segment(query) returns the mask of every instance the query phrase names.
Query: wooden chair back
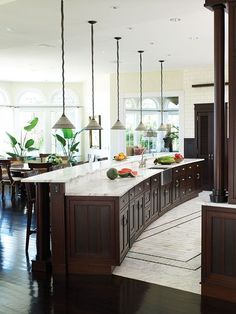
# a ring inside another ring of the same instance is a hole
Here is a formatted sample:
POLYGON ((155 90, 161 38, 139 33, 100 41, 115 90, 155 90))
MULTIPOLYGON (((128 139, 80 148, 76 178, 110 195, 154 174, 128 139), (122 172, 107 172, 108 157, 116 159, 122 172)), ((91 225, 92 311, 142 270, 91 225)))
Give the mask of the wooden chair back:
POLYGON ((14 181, 12 177, 10 169, 11 165, 11 161, 7 159, 8 160, 0 160, 0 181, 7 180, 9 180, 10 184, 13 184, 14 181))
POLYGON ((29 168, 32 170, 37 170, 41 173, 46 172, 48 172, 52 170, 52 163, 46 163, 48 162, 43 163, 43 162, 41 163, 28 163, 29 168))

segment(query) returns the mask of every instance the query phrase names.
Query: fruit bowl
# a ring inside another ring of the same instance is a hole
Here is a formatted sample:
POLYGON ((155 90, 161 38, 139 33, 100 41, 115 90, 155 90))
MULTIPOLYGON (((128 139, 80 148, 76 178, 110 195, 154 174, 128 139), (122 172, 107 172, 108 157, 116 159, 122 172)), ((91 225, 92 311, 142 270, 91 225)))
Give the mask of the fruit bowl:
POLYGON ((176 161, 174 162, 179 163, 181 162, 185 159, 183 158, 178 158, 174 160, 176 161))

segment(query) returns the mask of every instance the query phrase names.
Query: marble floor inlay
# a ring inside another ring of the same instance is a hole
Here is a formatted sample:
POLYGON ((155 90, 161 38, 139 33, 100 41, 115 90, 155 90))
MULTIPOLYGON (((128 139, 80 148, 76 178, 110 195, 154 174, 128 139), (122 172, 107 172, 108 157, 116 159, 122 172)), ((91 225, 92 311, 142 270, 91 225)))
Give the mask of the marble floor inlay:
POLYGON ((203 191, 198 197, 187 202, 173 209, 161 217, 149 226, 135 242, 121 265, 115 268, 113 274, 171 287, 196 293, 200 293, 201 257, 201 204, 209 198, 209 192, 203 191))

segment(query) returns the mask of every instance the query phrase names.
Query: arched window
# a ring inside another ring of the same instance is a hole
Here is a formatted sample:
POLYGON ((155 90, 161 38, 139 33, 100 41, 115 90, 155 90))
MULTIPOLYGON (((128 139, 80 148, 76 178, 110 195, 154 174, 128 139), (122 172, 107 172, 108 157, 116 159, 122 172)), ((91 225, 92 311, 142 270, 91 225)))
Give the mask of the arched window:
POLYGON ((6 94, 3 90, 0 90, 0 106, 5 106, 9 105, 9 100, 6 94))
MULTIPOLYGON (((141 145, 149 150, 153 152, 163 150, 163 139, 164 135, 163 132, 159 132, 157 131, 161 123, 161 115, 163 110, 163 116, 164 124, 167 124, 178 129, 179 127, 179 97, 175 96, 168 97, 164 97, 163 102, 163 108, 161 106, 161 98, 156 96, 154 97, 148 97, 144 96, 142 104, 142 121, 146 126, 148 130, 155 131, 154 133, 149 132, 149 134, 157 134, 156 138, 149 138, 145 134, 145 132, 135 132, 135 129, 138 125, 140 121, 140 101, 139 97, 132 97, 124 99, 125 114, 126 120, 126 146, 134 146, 141 145)), ((178 151, 178 143, 177 140, 173 148, 178 151)))
MULTIPOLYGON (((79 105, 78 100, 76 95, 73 91, 69 89, 65 89, 65 102, 67 107, 74 107, 79 105)), ((51 98, 51 102, 50 100, 51 105, 56 106, 62 106, 62 90, 57 90, 52 94, 51 98)))
POLYGON ((17 105, 22 106, 34 106, 41 105, 46 102, 45 101, 44 96, 40 90, 27 90, 29 91, 25 91, 22 93, 17 101, 17 105))

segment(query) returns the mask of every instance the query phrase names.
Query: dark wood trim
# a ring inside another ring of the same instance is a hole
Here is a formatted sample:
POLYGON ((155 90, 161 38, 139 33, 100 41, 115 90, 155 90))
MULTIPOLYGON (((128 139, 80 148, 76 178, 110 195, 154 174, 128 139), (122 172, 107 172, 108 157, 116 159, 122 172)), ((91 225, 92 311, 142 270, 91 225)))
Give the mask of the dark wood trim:
POLYGON ((53 183, 55 184, 50 184, 50 197, 51 219, 51 229, 52 251, 54 252, 52 256, 52 269, 54 274, 66 274, 66 266, 67 262, 66 257, 66 250, 67 252, 66 244, 65 225, 66 227, 65 208, 65 184, 53 183))
POLYGON ((36 259, 32 261, 32 271, 40 271, 45 272, 49 270, 51 265, 51 261, 50 260, 51 256, 50 245, 50 208, 49 191, 49 187, 47 183, 37 183, 36 188, 36 223, 37 227, 36 240, 36 246, 37 252, 36 259))
POLYGON ((224 11, 225 7, 223 4, 213 6, 214 16, 214 80, 215 84, 214 93, 214 157, 214 183, 212 192, 211 197, 211 202, 226 202, 227 200, 224 181, 225 177, 225 162, 224 164, 225 147, 225 87, 224 89, 225 81, 225 13, 224 11))
POLYGON ((229 25, 229 85, 229 148, 228 152, 229 156, 229 163, 228 165, 229 169, 228 173, 229 199, 229 203, 236 203, 236 166, 235 162, 236 158, 236 123, 235 119, 236 115, 236 105, 235 107, 236 99, 236 1, 228 3, 229 25))
MULTIPOLYGON (((214 83, 205 83, 201 84, 196 84, 192 85, 192 88, 196 88, 209 87, 214 87, 214 83)), ((225 85, 227 86, 230 84, 227 82, 225 82, 225 85)))
POLYGON ((233 302, 236 302, 236 266, 235 262, 236 256, 236 213, 235 208, 210 206, 202 206, 202 272, 201 274, 202 294, 206 296, 215 297, 233 302))

